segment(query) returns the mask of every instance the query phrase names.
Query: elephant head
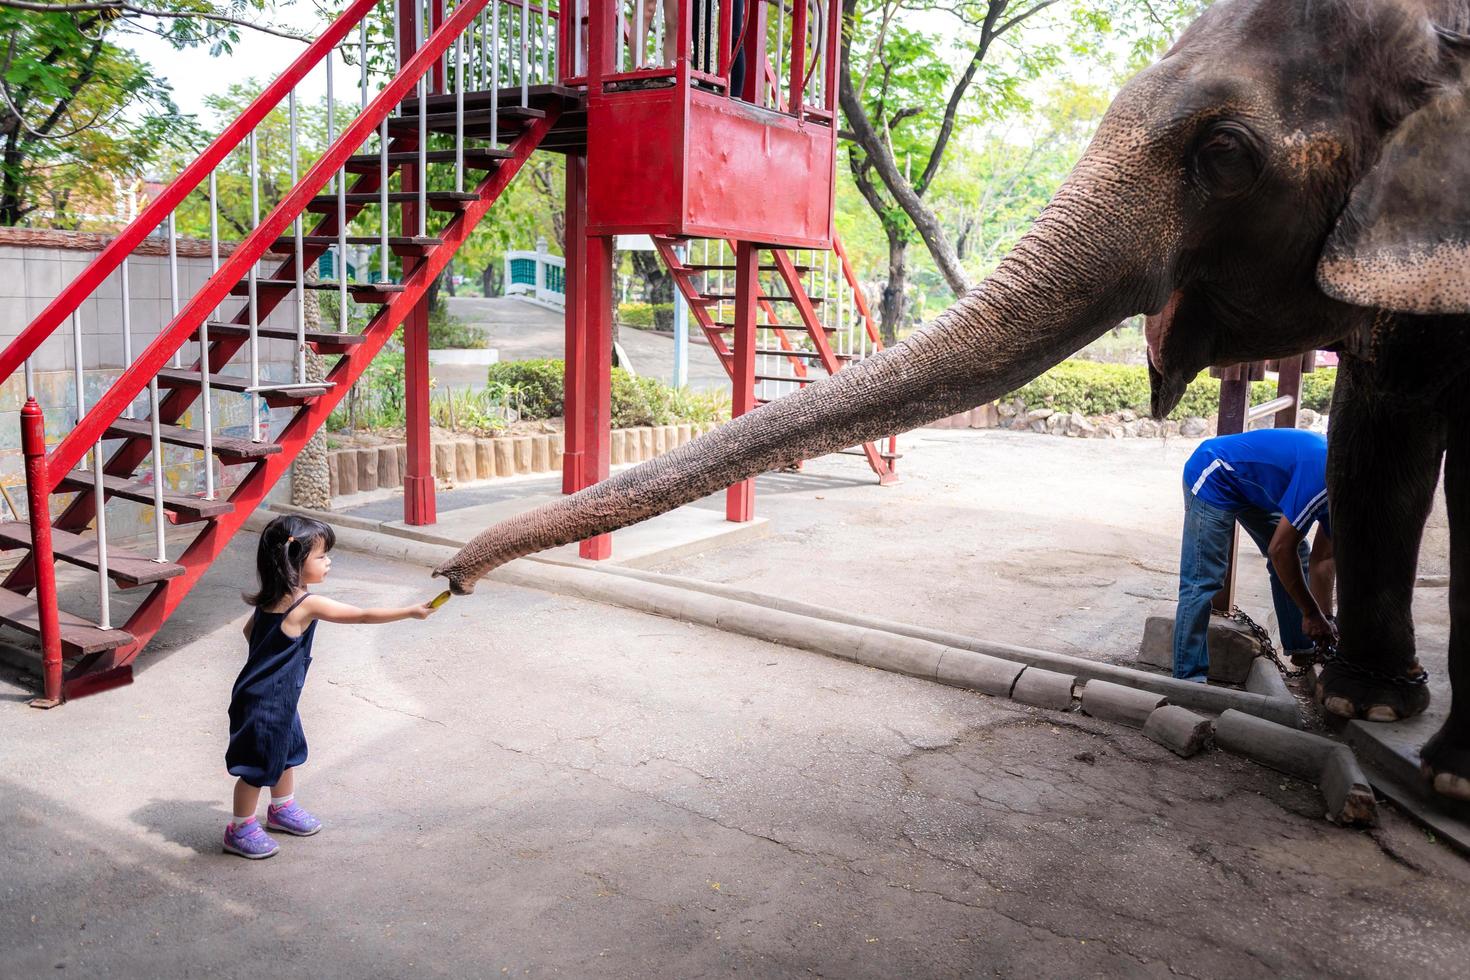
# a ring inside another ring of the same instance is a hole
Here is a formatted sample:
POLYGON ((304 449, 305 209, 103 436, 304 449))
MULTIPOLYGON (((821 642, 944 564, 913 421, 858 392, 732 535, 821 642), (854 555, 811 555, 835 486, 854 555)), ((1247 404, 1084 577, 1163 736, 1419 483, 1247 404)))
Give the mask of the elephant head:
POLYGON ((898 432, 982 404, 1018 387, 1129 316, 1147 314, 1154 412, 1169 412, 1191 378, 1206 366, 1296 354, 1368 329, 1377 307, 1447 310, 1470 309, 1470 254, 1464 242, 1470 201, 1463 193, 1466 115, 1461 30, 1470 27, 1470 3, 1461 0, 1219 0, 1186 31, 1165 57, 1130 81, 1114 101, 1083 157, 1027 233, 991 276, 906 342, 739 418, 664 456, 485 531, 439 570, 456 592, 468 592, 479 576, 512 558, 636 523, 761 472, 898 432), (1441 182, 1455 193, 1434 198, 1441 182))

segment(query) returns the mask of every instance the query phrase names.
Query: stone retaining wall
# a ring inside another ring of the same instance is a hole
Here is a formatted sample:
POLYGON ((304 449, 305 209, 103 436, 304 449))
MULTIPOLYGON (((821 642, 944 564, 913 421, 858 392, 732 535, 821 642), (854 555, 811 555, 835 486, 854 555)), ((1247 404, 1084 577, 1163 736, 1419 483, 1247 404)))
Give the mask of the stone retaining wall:
MULTIPOLYGON (((439 484, 453 484, 535 473, 560 473, 564 448, 563 432, 533 435, 512 435, 483 438, 446 438, 433 444, 433 472, 439 484)), ((406 464, 406 444, 335 449, 328 453, 328 476, 332 497, 401 486, 406 464)), ((610 434, 610 461, 612 465, 641 462, 679 446, 714 427, 714 422, 671 425, 614 430, 610 434)))

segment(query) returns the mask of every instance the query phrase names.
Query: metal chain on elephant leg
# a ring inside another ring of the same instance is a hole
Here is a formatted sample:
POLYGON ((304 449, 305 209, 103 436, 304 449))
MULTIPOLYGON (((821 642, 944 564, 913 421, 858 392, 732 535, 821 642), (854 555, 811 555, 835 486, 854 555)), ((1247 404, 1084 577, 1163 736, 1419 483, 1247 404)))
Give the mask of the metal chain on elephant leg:
MULTIPOLYGON (((291 468, 291 499, 293 505, 318 510, 330 510, 331 497, 326 438, 324 428, 318 429, 305 444, 291 468)), ((327 373, 325 358, 308 347, 305 353, 305 382, 325 381, 327 373)), ((319 293, 315 290, 305 290, 304 316, 307 330, 318 330, 321 322, 319 293)), ((312 263, 305 271, 307 281, 314 282, 318 279, 316 263, 312 263)))
POLYGON ((1237 606, 1232 608, 1229 618, 1247 629, 1259 643, 1264 655, 1275 665, 1284 678, 1290 680, 1304 676, 1313 666, 1332 664, 1339 670, 1370 680, 1383 682, 1405 687, 1417 687, 1427 684, 1428 674, 1422 668, 1415 674, 1395 674, 1366 667, 1348 660, 1337 658, 1336 647, 1325 643, 1315 646, 1310 660, 1298 669, 1293 670, 1287 666, 1275 648, 1268 632, 1237 606))

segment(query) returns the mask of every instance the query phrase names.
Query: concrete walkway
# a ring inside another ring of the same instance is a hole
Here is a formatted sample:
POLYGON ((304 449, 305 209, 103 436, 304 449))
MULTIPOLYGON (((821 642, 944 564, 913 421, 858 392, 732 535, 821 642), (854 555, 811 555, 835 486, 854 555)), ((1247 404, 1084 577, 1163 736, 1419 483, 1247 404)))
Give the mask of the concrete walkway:
MULTIPOLYGON (((1055 976, 1459 976, 1470 953, 1470 866, 1386 805, 1374 832, 1343 831, 1323 822, 1317 789, 1223 753, 1183 761, 1134 732, 682 623, 490 582, 425 623, 322 628, 301 709, 313 751, 298 791, 328 828, 261 864, 217 852, 231 782, 221 769, 229 689, 243 654, 239 592, 252 584, 252 542, 242 539, 211 569, 142 660, 134 686, 44 713, 24 706, 29 686, 0 673, 0 975, 275 976, 1055 976)), ((1145 612, 1167 608, 1178 529, 1177 468, 1190 443, 1092 443, 999 432, 934 432, 904 439, 903 484, 879 489, 857 460, 839 456, 763 482, 757 510, 773 519, 773 535, 665 564, 665 569, 1103 658, 1127 659, 1145 612)), ((325 592, 349 602, 386 606, 435 593, 426 570, 341 551, 325 592)), ((1251 566, 1241 599, 1259 613, 1265 574, 1251 566)), ((1427 589, 1420 635, 1436 643, 1435 593, 1427 589)), ((1425 555, 1430 572, 1442 541, 1436 522, 1425 555)), ((85 604, 84 575, 63 594, 85 604)))

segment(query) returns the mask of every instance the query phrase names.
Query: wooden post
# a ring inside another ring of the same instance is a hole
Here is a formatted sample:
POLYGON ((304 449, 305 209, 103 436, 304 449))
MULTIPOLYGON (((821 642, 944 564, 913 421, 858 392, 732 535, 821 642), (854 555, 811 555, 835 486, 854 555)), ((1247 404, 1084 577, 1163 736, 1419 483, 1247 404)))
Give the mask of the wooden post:
POLYGON ((1295 400, 1291 407, 1280 410, 1275 416, 1274 426, 1278 428, 1296 428, 1298 420, 1304 363, 1306 357, 1314 357, 1313 352, 1309 354, 1280 361, 1277 366, 1278 375, 1277 392, 1278 396, 1291 395, 1295 400))
MULTIPOLYGON (((1250 365, 1237 365, 1229 368, 1217 369, 1210 372, 1221 379, 1219 408, 1217 419, 1217 434, 1222 436, 1244 432, 1250 397, 1250 365)), ((1235 558, 1238 548, 1239 530, 1238 525, 1233 527, 1229 552, 1230 558, 1224 587, 1215 595, 1212 605, 1216 610, 1227 613, 1234 607, 1235 585, 1235 558)))
MULTIPOLYGON (((734 326, 732 333, 732 419, 755 408, 754 393, 755 343, 758 308, 759 249, 751 242, 739 241, 736 246, 735 299, 734 326)), ((748 522, 754 517, 754 479, 747 479, 731 486, 727 491, 727 521, 748 522)))

